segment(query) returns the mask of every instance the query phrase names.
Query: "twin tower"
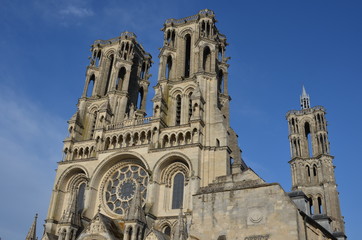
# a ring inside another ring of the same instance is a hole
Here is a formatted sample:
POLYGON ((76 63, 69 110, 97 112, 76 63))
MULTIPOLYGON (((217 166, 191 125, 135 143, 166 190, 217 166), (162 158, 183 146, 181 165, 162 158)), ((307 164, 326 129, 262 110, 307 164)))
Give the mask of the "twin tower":
MULTIPOLYGON (((69 136, 64 140, 63 159, 59 163, 45 227, 44 239, 72 240, 77 239, 123 239, 132 240, 151 239, 248 239, 263 228, 260 224, 271 224, 272 214, 263 202, 271 201, 266 195, 255 195, 259 189, 268 189, 269 195, 273 192, 285 202, 286 206, 292 206, 291 200, 285 198, 278 186, 267 184, 252 171, 242 160, 236 134, 229 125, 228 58, 225 53, 227 44, 226 37, 217 30, 213 11, 206 9, 195 15, 181 19, 169 19, 163 24, 164 40, 159 56, 160 61, 157 82, 153 99, 153 116, 146 117, 146 105, 152 61, 151 57, 136 40, 135 33, 123 32, 119 37, 108 40, 96 40, 92 46, 91 62, 87 68, 84 91, 78 102, 76 112, 69 121, 69 136), (248 219, 238 225, 242 229, 231 228, 236 222, 243 218, 248 219), (215 221, 220 223, 211 229, 215 221), (242 238, 240 234, 250 234, 242 238), (243 191, 250 188, 249 193, 243 191)), ((303 91, 301 111, 290 111, 287 115, 292 156, 293 192, 303 191, 309 208, 305 211, 307 215, 323 224, 327 221, 331 233, 343 235, 344 225, 340 210, 332 160, 329 149, 324 108, 320 107, 310 108, 308 95, 303 91)), ((276 240, 281 232, 275 231, 254 239, 269 239, 274 234, 276 240)), ((319 231, 328 237, 328 233, 319 231)))

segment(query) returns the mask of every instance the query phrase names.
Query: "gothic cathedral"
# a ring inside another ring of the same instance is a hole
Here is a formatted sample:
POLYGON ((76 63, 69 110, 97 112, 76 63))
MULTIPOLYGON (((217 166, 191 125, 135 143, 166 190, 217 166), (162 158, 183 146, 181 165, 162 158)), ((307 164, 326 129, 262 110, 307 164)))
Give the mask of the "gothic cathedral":
MULTIPOLYGON (((303 88, 301 99, 302 109, 287 112, 291 150, 292 192, 286 193, 278 183, 267 183, 243 162, 238 144, 237 135, 230 126, 228 83, 228 58, 226 54, 227 41, 225 36, 218 31, 213 10, 204 9, 195 15, 181 19, 167 19, 163 26, 164 40, 159 56, 160 61, 157 84, 154 88, 152 116, 146 117, 146 107, 152 58, 138 42, 135 33, 124 32, 118 37, 108 40, 96 40, 91 48, 92 56, 86 71, 85 87, 77 105, 77 111, 68 122, 69 136, 64 140, 63 159, 59 162, 42 240, 100 240, 111 239, 140 240, 211 240, 280 240, 323 239, 346 240, 334 173, 333 158, 329 153, 328 134, 324 107, 311 107, 309 97, 303 88)), ((26 240, 35 240, 36 219, 27 235, 26 240)))

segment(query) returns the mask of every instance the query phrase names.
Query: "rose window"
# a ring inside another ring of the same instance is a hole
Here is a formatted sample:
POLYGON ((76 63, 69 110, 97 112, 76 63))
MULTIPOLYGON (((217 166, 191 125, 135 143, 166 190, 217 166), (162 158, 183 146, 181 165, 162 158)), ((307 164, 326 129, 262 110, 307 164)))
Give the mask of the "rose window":
POLYGON ((143 168, 138 165, 132 164, 124 165, 112 172, 106 182, 104 186, 104 195, 105 205, 113 212, 120 215, 124 215, 126 211, 130 204, 130 202, 133 198, 138 184, 139 184, 143 202, 145 201, 146 195, 146 187, 148 183, 148 174, 143 168))

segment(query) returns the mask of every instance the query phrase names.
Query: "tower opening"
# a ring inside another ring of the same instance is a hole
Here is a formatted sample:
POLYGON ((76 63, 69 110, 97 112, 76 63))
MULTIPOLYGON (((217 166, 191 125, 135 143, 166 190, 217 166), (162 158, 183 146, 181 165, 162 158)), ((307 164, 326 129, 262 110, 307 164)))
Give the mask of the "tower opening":
POLYGON ((188 78, 190 75, 190 65, 191 49, 191 38, 190 34, 187 34, 185 37, 185 75, 184 73, 185 78, 188 78))
POLYGON ((181 96, 179 95, 177 95, 176 100, 176 120, 175 124, 178 125, 180 125, 181 121, 181 96))
POLYGON ((88 84, 86 93, 86 97, 91 97, 93 94, 93 90, 95 83, 95 75, 93 74, 90 78, 88 84))
POLYGON ((310 214, 313 215, 314 215, 314 210, 313 201, 311 197, 310 196, 309 200, 310 214))
POLYGON ((146 65, 146 63, 143 63, 142 66, 140 76, 141 79, 144 79, 145 75, 146 65))
POLYGON ((310 124, 307 121, 304 126, 305 131, 305 135, 307 142, 308 146, 307 144, 307 150, 306 148, 309 157, 312 157, 313 155, 312 143, 311 134, 310 124))
POLYGON ((209 47, 207 46, 206 46, 203 51, 203 70, 209 72, 211 71, 211 52, 209 47))
POLYGON ((106 84, 104 94, 105 95, 108 91, 109 84, 112 72, 113 64, 114 60, 114 56, 113 54, 109 56, 110 60, 110 63, 108 73, 106 84))
POLYGON ((319 214, 322 214, 323 212, 322 200, 321 197, 316 198, 318 199, 318 206, 319 214))
POLYGON ((189 103, 188 116, 189 122, 191 120, 192 114, 192 109, 193 111, 192 105, 192 101, 191 97, 193 93, 191 91, 189 94, 189 103))
POLYGON ((307 181, 310 182, 311 176, 310 172, 310 168, 307 164, 306 168, 307 174, 307 181))
POLYGON ((222 47, 219 47, 218 55, 218 59, 220 63, 222 60, 222 54, 223 56, 222 51, 222 47))
POLYGON ((139 89, 137 101, 137 105, 138 109, 142 109, 142 103, 144 95, 144 91, 142 87, 139 89))
POLYGON ((166 66, 165 76, 168 81, 170 78, 172 66, 172 57, 170 56, 168 56, 166 66))
POLYGON ((224 85, 223 87, 224 81, 224 75, 222 70, 219 70, 218 77, 218 93, 223 93, 224 91, 224 85))
POLYGON ((100 64, 101 55, 101 51, 97 51, 99 52, 97 53, 95 59, 95 64, 97 68, 100 64))
POLYGON ((122 90, 122 87, 124 80, 126 72, 126 69, 123 67, 119 70, 116 83, 116 90, 122 90))

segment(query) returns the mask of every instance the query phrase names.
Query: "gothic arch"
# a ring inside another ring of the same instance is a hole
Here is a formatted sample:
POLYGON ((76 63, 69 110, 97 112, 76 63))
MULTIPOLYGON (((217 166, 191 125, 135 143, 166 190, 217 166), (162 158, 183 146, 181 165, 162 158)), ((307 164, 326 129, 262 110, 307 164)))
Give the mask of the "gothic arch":
POLYGON ((180 87, 176 87, 174 88, 170 91, 170 95, 172 98, 176 98, 176 96, 180 94, 181 96, 183 92, 183 89, 180 87))
POLYGON ((99 111, 100 108, 98 104, 96 103, 91 104, 88 108, 89 110, 89 113, 93 113, 97 111, 99 111))
POLYGON ((61 190, 65 191, 68 188, 70 180, 75 176, 79 174, 80 175, 84 175, 86 179, 89 179, 89 174, 87 170, 83 166, 79 165, 74 165, 69 167, 60 175, 60 176, 57 181, 57 183, 55 186, 55 190, 61 190))
POLYGON ((110 49, 106 52, 105 52, 103 56, 105 56, 107 58, 111 57, 110 56, 115 54, 116 53, 116 49, 112 48, 110 49))
POLYGON ((138 164, 148 171, 150 170, 150 168, 146 160, 139 154, 135 152, 123 152, 121 153, 116 153, 112 154, 105 159, 104 159, 102 163, 98 165, 91 177, 89 184, 92 188, 98 189, 101 181, 103 177, 110 168, 116 164, 117 164, 123 161, 127 163, 131 159, 133 163, 138 164))
POLYGON ((206 42, 200 42, 199 47, 200 50, 203 50, 199 52, 201 53, 205 48, 205 47, 209 47, 210 51, 211 52, 215 51, 215 46, 210 44, 206 42))
POLYGON ((189 168, 190 174, 190 176, 193 171, 193 167, 190 159, 184 154, 180 152, 171 152, 167 154, 166 154, 159 159, 152 170, 153 176, 157 176, 160 178, 162 170, 169 165, 175 160, 177 160, 182 163, 183 163, 189 168))
POLYGON ((187 27, 189 28, 186 28, 179 32, 178 36, 182 38, 184 38, 187 34, 191 34, 190 35, 192 39, 193 33, 193 31, 191 27, 187 27))
POLYGON ((195 88, 196 86, 191 85, 189 86, 184 90, 184 94, 188 96, 190 92, 194 92, 195 90, 195 88))

